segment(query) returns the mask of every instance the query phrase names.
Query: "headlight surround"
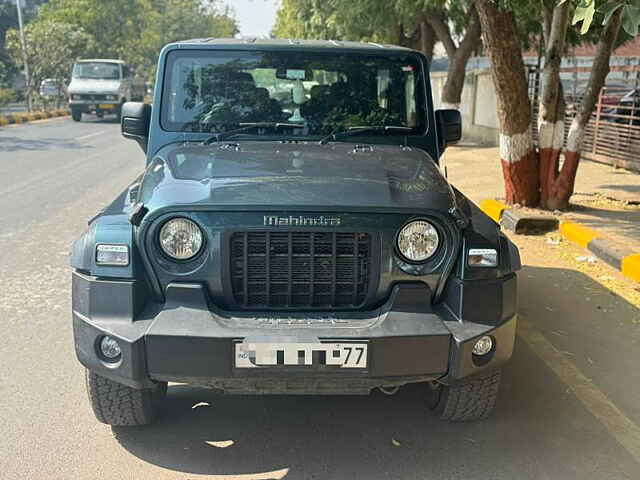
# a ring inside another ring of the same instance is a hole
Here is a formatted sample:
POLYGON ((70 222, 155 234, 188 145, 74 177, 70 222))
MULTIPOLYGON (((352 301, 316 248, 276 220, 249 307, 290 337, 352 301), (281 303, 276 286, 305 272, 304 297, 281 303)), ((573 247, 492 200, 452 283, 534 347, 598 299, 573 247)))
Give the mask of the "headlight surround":
POLYGON ((199 226, 194 222, 186 218, 180 217, 168 220, 161 228, 159 234, 159 243, 162 251, 172 259, 183 261, 188 260, 196 256, 201 250, 203 243, 203 233, 199 226))
POLYGON ((404 258, 410 262, 418 263, 425 262, 434 255, 438 248, 440 242, 438 230, 433 224, 425 220, 415 220, 404 225, 398 234, 396 243, 398 251, 404 258))

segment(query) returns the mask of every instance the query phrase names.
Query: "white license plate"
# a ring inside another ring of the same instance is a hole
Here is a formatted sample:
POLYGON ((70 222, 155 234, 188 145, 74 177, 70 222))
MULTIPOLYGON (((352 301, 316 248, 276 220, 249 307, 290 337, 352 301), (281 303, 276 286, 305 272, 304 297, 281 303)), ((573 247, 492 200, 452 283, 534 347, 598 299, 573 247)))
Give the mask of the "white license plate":
POLYGON ((367 362, 368 344, 363 342, 341 343, 280 343, 240 342, 235 344, 235 368, 251 368, 283 366, 309 366, 314 365, 314 360, 320 365, 335 366, 341 368, 366 368, 367 362))

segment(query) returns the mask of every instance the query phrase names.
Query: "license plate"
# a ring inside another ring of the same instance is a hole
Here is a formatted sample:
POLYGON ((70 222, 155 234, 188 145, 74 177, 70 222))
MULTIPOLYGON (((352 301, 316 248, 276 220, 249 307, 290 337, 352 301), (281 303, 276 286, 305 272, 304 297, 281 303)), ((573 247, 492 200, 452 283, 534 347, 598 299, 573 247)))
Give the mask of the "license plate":
POLYGON ((319 365, 334 366, 338 368, 367 368, 368 344, 363 342, 337 343, 278 343, 240 342, 235 344, 235 368, 250 368, 288 366, 308 366, 319 365))
POLYGON ((101 109, 113 109, 114 107, 114 105, 112 104, 100 104, 97 106, 101 109))

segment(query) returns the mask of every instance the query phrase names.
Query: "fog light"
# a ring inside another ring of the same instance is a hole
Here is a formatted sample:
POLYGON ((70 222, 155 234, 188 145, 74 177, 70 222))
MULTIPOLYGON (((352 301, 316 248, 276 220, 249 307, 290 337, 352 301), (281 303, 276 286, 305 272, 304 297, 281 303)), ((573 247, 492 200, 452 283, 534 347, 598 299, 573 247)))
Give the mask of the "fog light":
POLYGON ((493 339, 489 336, 483 336, 476 342, 473 348, 472 353, 476 355, 481 356, 488 354, 492 350, 493 346, 493 339))
POLYGON ((102 354, 106 359, 110 360, 114 360, 118 359, 121 355, 121 350, 119 345, 117 341, 113 338, 109 336, 104 336, 100 342, 100 349, 102 354))

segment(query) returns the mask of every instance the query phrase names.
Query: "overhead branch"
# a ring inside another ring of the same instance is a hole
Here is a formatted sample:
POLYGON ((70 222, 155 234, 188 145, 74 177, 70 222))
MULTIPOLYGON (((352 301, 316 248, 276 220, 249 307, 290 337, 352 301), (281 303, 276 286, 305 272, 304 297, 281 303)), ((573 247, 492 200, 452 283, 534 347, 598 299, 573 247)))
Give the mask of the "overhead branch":
POLYGON ((465 34, 459 46, 457 54, 464 57, 464 62, 466 65, 466 62, 476 48, 481 39, 481 26, 477 9, 472 4, 470 11, 470 15, 465 34))
POLYGON ((420 23, 420 49, 427 57, 430 62, 432 58, 436 41, 436 36, 435 32, 431 26, 425 18, 420 23))
POLYGON ((457 48, 451 34, 449 26, 445 21, 441 12, 432 10, 428 10, 426 14, 425 18, 431 26, 435 32, 437 37, 443 45, 447 54, 451 58, 456 54, 457 48))

